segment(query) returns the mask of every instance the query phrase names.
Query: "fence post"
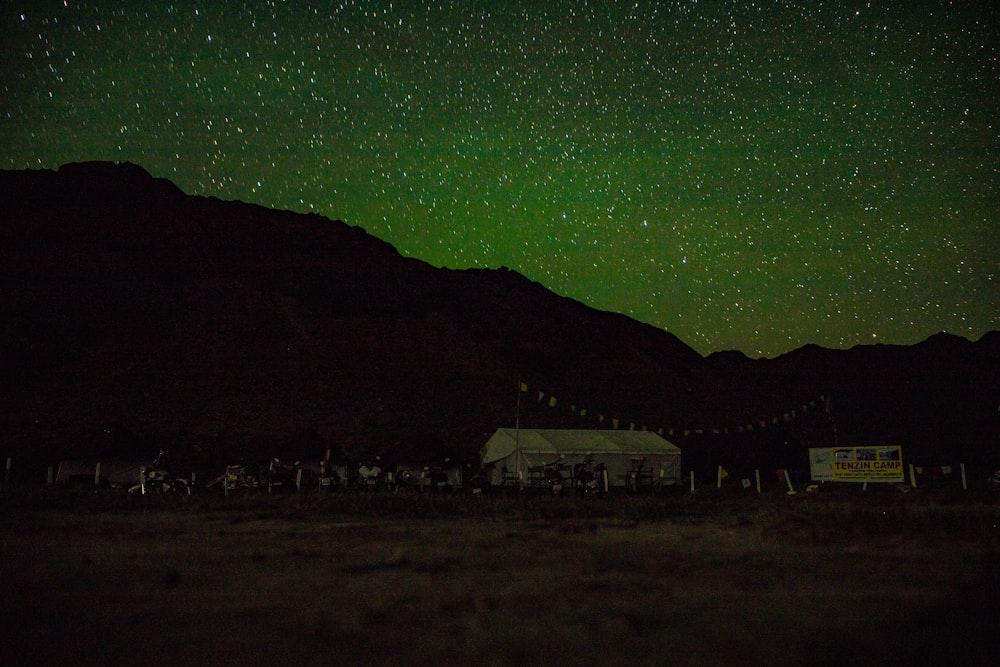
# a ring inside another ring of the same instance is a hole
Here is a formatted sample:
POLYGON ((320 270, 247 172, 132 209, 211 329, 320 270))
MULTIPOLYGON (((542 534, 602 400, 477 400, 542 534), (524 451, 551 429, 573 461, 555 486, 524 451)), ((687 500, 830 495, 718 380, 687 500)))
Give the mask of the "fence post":
POLYGON ((691 493, 695 493, 695 474, 693 470, 691 470, 690 473, 690 489, 691 493))
POLYGON ((760 494, 761 492, 761 480, 760 473, 759 469, 755 469, 755 473, 756 487, 757 493, 760 494))
POLYGON ((909 464, 910 483, 912 488, 916 488, 917 486, 914 467, 912 463, 909 464))
POLYGON ((101 469, 101 462, 97 462, 95 467, 94 482, 94 487, 98 487, 100 483, 101 469))
POLYGON ((962 484, 963 491, 967 490, 967 480, 965 467, 965 463, 960 463, 960 467, 962 484))
POLYGON ((784 469, 784 475, 788 488, 787 495, 792 495, 797 494, 793 487, 788 469, 784 469))

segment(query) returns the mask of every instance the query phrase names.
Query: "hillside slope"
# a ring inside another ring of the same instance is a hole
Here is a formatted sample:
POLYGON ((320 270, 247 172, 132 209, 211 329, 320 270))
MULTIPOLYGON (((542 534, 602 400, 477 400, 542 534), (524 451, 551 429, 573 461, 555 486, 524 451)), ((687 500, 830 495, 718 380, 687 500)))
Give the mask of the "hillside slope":
POLYGON ((354 456, 432 457, 446 451, 472 456, 494 429, 515 423, 538 427, 660 428, 699 462, 719 453, 766 464, 797 458, 805 446, 898 443, 923 457, 992 457, 996 447, 1000 342, 995 334, 974 343, 941 334, 911 348, 869 346, 843 351, 807 347, 774 360, 750 360, 735 352, 702 357, 670 333, 563 298, 512 271, 436 269, 343 222, 185 194, 133 164, 83 163, 51 171, 0 172, 0 197, 6 212, 0 233, 0 277, 3 320, 0 326, 0 421, 8 454, 43 460, 114 447, 165 448, 212 465, 236 457, 265 455, 312 456, 326 444, 354 456))

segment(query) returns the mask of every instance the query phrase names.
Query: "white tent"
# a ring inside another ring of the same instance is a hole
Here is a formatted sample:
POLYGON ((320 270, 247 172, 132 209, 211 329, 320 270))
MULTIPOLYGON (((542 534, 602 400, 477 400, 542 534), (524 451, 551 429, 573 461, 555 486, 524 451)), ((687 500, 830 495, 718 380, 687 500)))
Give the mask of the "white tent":
POLYGON ((540 429, 501 428, 497 430, 480 451, 482 466, 489 472, 491 484, 499 485, 519 480, 522 485, 529 485, 533 479, 540 479, 540 472, 547 466, 558 465, 566 469, 586 460, 607 465, 610 485, 622 487, 647 483, 658 485, 679 483, 681 475, 681 450, 656 433, 647 431, 540 429))

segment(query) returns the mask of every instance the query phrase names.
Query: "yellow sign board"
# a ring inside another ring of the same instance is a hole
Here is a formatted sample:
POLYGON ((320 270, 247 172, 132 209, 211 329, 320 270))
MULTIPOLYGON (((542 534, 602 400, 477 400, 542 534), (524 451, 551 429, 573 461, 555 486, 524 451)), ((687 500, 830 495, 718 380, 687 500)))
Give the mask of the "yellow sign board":
POLYGON ((876 447, 833 448, 830 463, 833 481, 860 482, 904 482, 904 471, 900 447, 895 446, 876 447))

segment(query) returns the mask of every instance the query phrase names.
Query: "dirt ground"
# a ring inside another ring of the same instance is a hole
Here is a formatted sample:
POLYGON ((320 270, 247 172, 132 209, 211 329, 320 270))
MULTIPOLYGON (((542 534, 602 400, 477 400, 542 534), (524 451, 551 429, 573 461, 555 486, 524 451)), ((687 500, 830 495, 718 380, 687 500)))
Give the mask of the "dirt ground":
POLYGON ((693 665, 742 664, 882 665, 993 664, 1000 653, 1000 508, 996 505, 864 504, 781 498, 742 506, 659 499, 680 504, 656 519, 636 519, 638 512, 548 511, 544 504, 534 519, 530 507, 433 517, 376 516, 301 506, 142 508, 87 510, 4 508, 0 536, 2 663, 7 665, 108 664, 387 664, 510 665, 598 664, 693 665))

